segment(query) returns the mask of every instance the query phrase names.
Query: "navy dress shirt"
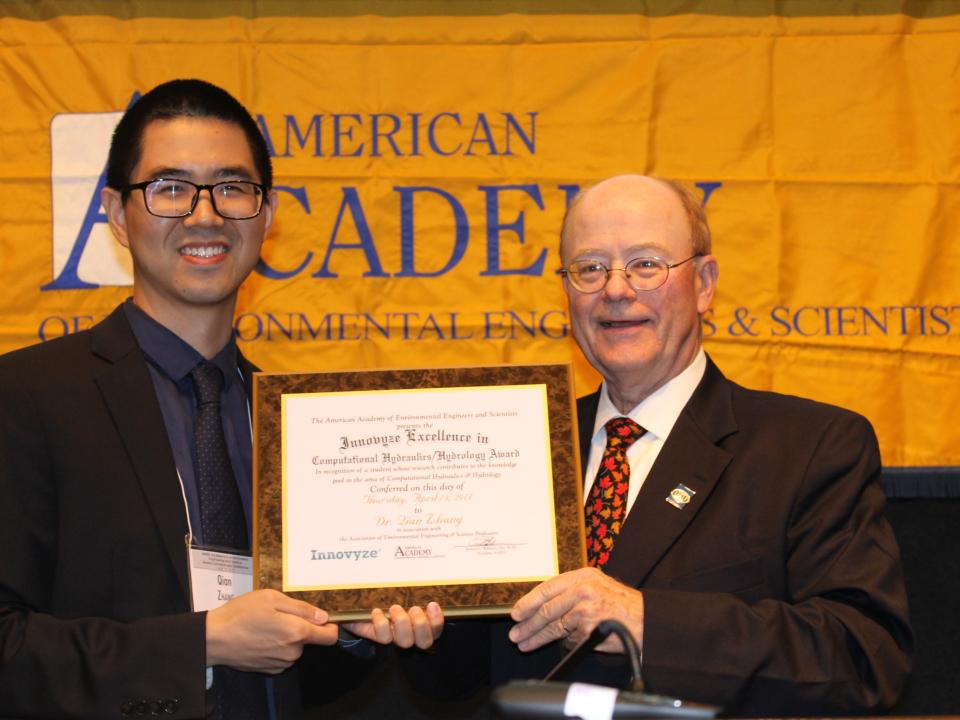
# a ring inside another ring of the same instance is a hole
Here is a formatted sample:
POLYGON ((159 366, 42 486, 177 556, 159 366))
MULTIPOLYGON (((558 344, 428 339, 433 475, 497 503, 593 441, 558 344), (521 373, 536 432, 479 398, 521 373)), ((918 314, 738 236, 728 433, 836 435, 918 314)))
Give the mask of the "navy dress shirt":
MULTIPOLYGON (((190 371, 206 358, 174 333, 156 321, 128 300, 123 307, 136 339, 146 358, 183 489, 194 544, 203 544, 195 466, 194 428, 197 402, 190 371)), ((229 457, 245 514, 249 539, 252 526, 252 448, 250 414, 247 391, 239 371, 236 342, 232 339, 211 361, 221 369, 224 377, 221 405, 224 434, 229 457)))
MULTIPOLYGON (((206 358, 177 335, 153 319, 128 299, 123 308, 138 344, 145 355, 182 485, 194 545, 203 543, 198 494, 194 465, 196 453, 194 431, 197 402, 190 371, 206 358)), ((225 382, 221 394, 221 412, 227 450, 245 513, 248 539, 252 537, 252 444, 250 411, 247 391, 238 367, 236 340, 232 338, 211 361, 221 369, 225 382)), ((264 677, 268 712, 271 720, 277 717, 272 678, 264 677)), ((208 668, 208 688, 211 676, 208 668)))

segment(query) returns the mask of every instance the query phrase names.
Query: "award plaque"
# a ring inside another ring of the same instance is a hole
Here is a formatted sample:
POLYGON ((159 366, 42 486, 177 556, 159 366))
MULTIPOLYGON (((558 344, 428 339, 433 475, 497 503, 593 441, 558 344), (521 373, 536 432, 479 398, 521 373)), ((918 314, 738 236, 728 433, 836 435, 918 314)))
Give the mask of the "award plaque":
POLYGON ((254 375, 253 391, 254 423, 254 577, 257 587, 276 589, 326 609, 334 620, 366 619, 374 607, 423 605, 437 600, 447 616, 506 614, 519 597, 543 580, 584 565, 582 492, 569 365, 521 365, 474 368, 254 375))

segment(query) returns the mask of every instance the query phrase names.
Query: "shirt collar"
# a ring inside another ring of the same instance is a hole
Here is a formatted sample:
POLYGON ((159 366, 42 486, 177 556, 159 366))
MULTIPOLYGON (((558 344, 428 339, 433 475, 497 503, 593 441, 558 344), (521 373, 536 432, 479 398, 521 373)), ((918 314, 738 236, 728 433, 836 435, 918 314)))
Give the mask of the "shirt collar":
MULTIPOLYGON (((205 360, 202 354, 173 332, 150 316, 140 308, 129 298, 123 305, 124 311, 139 346, 152 364, 177 383, 185 382, 191 370, 205 360)), ((229 388, 231 383, 238 378, 237 350, 235 340, 233 336, 211 361, 221 369, 224 377, 224 389, 229 388)))
MULTIPOLYGON (((668 436, 680 414, 700 382, 706 370, 706 353, 701 347, 691 364, 684 370, 659 388, 631 410, 627 415, 657 439, 663 440, 668 436)), ((595 422, 593 438, 600 432, 605 433, 605 424, 611 419, 623 415, 610 400, 606 380, 602 386, 595 422)))

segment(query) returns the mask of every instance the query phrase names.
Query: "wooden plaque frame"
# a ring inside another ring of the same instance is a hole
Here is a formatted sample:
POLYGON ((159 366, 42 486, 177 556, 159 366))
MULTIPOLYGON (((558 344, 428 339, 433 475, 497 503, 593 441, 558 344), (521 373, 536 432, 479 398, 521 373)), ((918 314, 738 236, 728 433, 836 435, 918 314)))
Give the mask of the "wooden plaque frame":
MULTIPOLYGON (((502 386, 507 385, 544 385, 546 389, 554 500, 554 520, 557 543, 557 564, 561 573, 585 565, 585 548, 582 490, 571 367, 567 364, 433 369, 415 369, 293 374, 256 373, 253 380, 254 474, 254 536, 253 551, 255 587, 283 590, 282 475, 282 446, 281 397, 286 394, 380 390, 502 386)), ((476 584, 462 584, 306 591, 287 593, 329 611, 333 620, 367 619, 372 609, 398 604, 406 608, 437 600, 447 616, 506 615, 516 600, 535 586, 535 582, 484 582, 476 584)))

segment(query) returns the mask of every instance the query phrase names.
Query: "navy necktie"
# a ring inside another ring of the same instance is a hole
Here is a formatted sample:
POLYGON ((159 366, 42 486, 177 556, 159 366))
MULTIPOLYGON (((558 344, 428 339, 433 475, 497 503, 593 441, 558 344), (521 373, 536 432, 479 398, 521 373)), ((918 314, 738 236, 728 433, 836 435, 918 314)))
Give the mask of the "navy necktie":
POLYGON ((224 436, 221 413, 221 393, 224 382, 223 374, 217 365, 205 361, 197 365, 191 372, 197 396, 197 411, 194 430, 196 457, 196 479, 198 490, 203 541, 207 545, 245 550, 249 549, 245 517, 238 489, 232 470, 224 436))
MULTIPOLYGON (((221 370, 215 364, 205 361, 197 365, 190 373, 195 387, 197 403, 194 431, 196 462, 195 466, 203 540, 204 545, 247 550, 249 546, 245 515, 227 449, 223 430, 221 410, 221 396, 224 380, 221 370)), ((269 720, 265 679, 258 674, 239 671, 226 667, 214 667, 214 688, 216 700, 215 717, 219 720, 269 720)))

